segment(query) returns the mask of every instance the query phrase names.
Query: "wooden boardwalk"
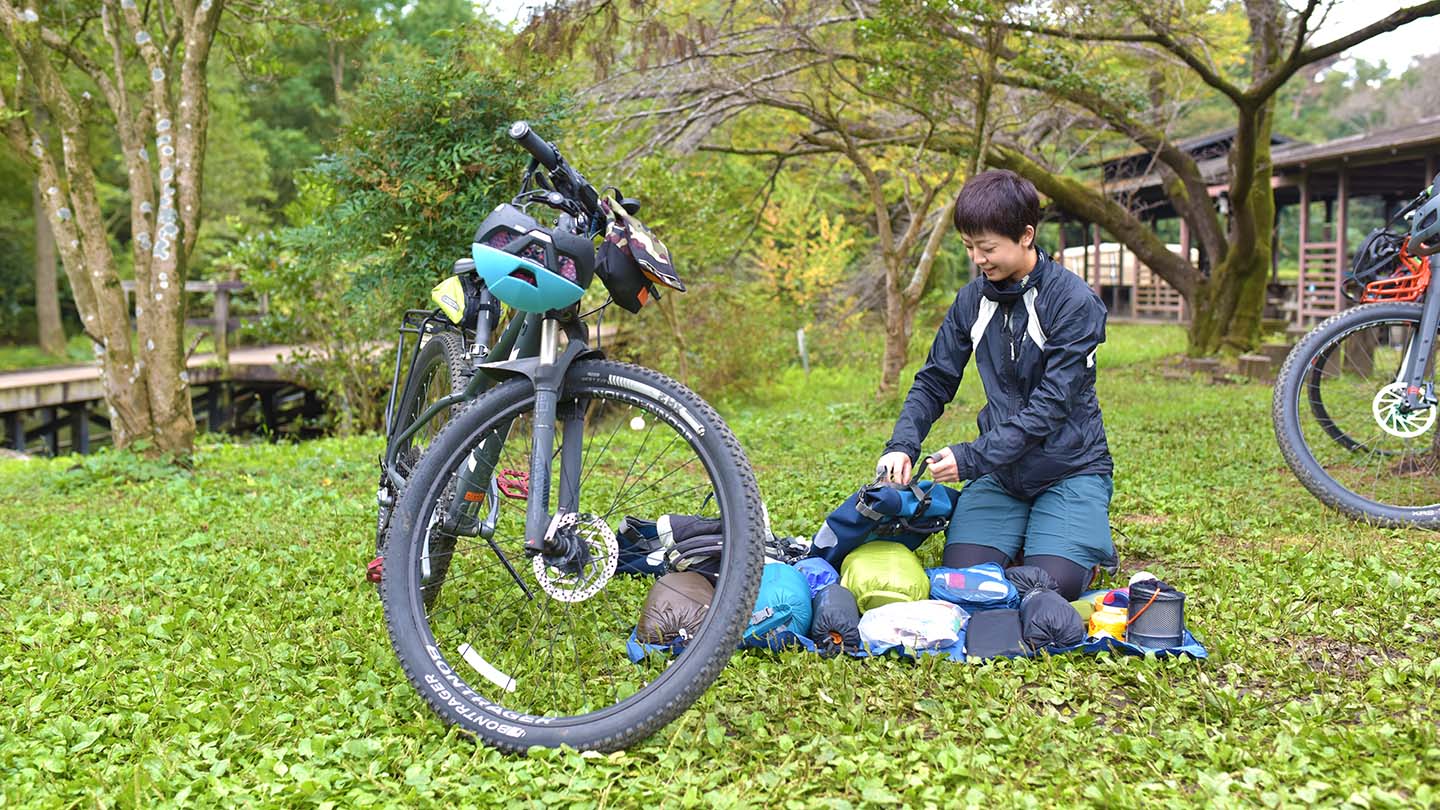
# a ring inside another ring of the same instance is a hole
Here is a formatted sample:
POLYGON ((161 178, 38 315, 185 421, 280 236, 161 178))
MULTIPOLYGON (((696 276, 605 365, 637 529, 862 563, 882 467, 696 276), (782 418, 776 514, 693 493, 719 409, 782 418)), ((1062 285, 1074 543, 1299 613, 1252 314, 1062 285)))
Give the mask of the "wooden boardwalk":
MULTIPOLYGON (((192 355, 186 364, 198 424, 211 431, 244 432, 263 427, 272 436, 286 430, 305 430, 305 421, 318 418, 323 410, 314 394, 300 386, 287 366, 297 348, 292 345, 236 347, 229 351, 229 366, 222 369, 214 353, 192 355)), ((0 420, 4 429, 3 446, 14 451, 58 454, 66 452, 88 453, 94 443, 106 443, 109 435, 101 367, 96 363, 0 373, 0 420)))
MULTIPOLYGON (((61 407, 102 400, 104 396, 101 369, 97 363, 51 367, 0 373, 0 414, 49 407, 61 407)), ((234 347, 230 352, 230 363, 228 373, 220 368, 213 353, 192 355, 187 364, 191 386, 208 384, 223 380, 250 382, 290 382, 283 372, 283 365, 295 349, 291 346, 234 347)))

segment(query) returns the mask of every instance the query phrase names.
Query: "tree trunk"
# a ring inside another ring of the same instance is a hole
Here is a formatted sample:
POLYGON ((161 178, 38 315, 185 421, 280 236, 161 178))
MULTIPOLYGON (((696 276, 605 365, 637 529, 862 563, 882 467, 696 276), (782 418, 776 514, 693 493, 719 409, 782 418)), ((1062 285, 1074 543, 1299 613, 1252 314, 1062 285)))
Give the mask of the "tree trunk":
POLYGON ((330 68, 333 91, 333 102, 338 106, 343 92, 345 65, 344 45, 332 40, 328 46, 328 59, 330 68))
MULTIPOLYGON (((187 266, 198 231, 208 115, 206 68, 225 0, 170 4, 171 16, 142 14, 136 3, 108 1, 101 6, 100 21, 109 56, 93 57, 39 19, 32 8, 22 14, 11 0, 0 0, 0 33, 18 55, 50 121, 38 126, 36 117, 0 116, 0 126, 13 146, 38 168, 44 204, 86 333, 96 342, 116 446, 145 442, 150 451, 186 455, 192 450, 195 427, 183 351, 187 266), (60 65, 86 75, 111 109, 128 173, 139 351, 132 349, 131 320, 102 211, 87 133, 94 100, 89 91, 74 96, 60 65), (130 41, 148 70, 135 71, 130 41), (147 81, 132 94, 126 81, 141 76, 147 81), (174 27, 173 36, 163 34, 165 18, 174 27), (52 59, 57 51, 66 57, 64 64, 52 59)), ((0 112, 12 112, 1 91, 0 112)))
POLYGON ((900 374, 907 362, 909 341, 913 326, 914 306, 907 306, 899 282, 901 257, 887 255, 885 279, 885 337, 881 380, 877 395, 881 397, 890 395, 897 387, 900 374))
POLYGON ((1209 280, 1195 298, 1204 305, 1195 308, 1189 339, 1189 352, 1193 357, 1221 352, 1243 353, 1256 347, 1259 341, 1266 290, 1272 262, 1272 237, 1276 212, 1270 178, 1272 169, 1270 143, 1274 103, 1273 97, 1251 111, 1241 111, 1234 148, 1229 155, 1232 191, 1239 186, 1239 196, 1232 196, 1228 253, 1213 268, 1209 280))
POLYGON ((64 356, 66 348, 66 339, 60 313, 57 277, 57 260, 55 239, 48 222, 38 181, 32 190, 32 195, 36 234, 35 253, 35 273, 34 278, 38 344, 43 351, 53 356, 64 356))

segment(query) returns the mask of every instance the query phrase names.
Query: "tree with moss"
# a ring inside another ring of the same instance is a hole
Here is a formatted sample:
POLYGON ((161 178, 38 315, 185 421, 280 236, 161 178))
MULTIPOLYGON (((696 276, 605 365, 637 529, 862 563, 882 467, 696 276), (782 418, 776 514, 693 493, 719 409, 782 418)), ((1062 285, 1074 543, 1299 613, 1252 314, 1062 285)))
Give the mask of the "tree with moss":
POLYGON ((1426 2, 1396 11, 1350 33, 1321 44, 1311 42, 1326 4, 1311 0, 1298 10, 1278 0, 1246 0, 1216 9, 1179 0, 1158 3, 1146 1, 1108 4, 1058 3, 1015 10, 999 22, 977 16, 957 21, 941 32, 966 42, 1001 25, 1007 34, 1002 84, 1038 95, 1087 116, 1084 128, 1122 136, 1151 155, 1169 200, 1194 233, 1211 265, 1207 275, 1187 257, 1172 253, 1141 217, 1099 188, 1064 176, 1042 151, 1020 139, 998 140, 992 148, 991 163, 1020 172, 1060 206, 1106 228, 1188 300, 1193 314, 1189 350, 1197 354, 1251 349, 1259 340, 1276 210, 1270 181, 1272 133, 1281 89, 1307 66, 1323 63, 1350 48, 1411 21, 1440 13, 1440 2, 1426 2), (1177 146, 1165 119, 1165 93, 1176 86, 1176 74, 1199 83, 1225 103, 1235 133, 1227 158, 1226 192, 1229 210, 1222 215, 1210 198, 1208 184, 1193 156, 1177 146))

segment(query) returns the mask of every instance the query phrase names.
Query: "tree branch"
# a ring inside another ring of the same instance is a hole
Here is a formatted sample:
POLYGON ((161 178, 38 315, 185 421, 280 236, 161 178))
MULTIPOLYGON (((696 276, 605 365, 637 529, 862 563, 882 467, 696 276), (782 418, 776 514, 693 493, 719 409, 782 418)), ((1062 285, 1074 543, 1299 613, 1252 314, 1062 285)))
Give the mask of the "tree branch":
POLYGON ((1169 29, 1143 10, 1143 6, 1136 6, 1134 10, 1136 15, 1156 36, 1160 46, 1178 58, 1188 66, 1207 84, 1239 104, 1243 102, 1244 94, 1240 88, 1228 81, 1195 53, 1180 43, 1169 29))
MULTIPOLYGON (((1254 102, 1262 101, 1279 90, 1282 85, 1302 67, 1335 55, 1384 33, 1394 30, 1410 22, 1440 14, 1440 0, 1427 0, 1427 2, 1401 9, 1352 33, 1322 45, 1291 52, 1292 56, 1278 70, 1247 92, 1246 96, 1254 102)), ((1302 44, 1297 38, 1296 46, 1302 44)))
POLYGON ((1188 300, 1192 300, 1203 282, 1203 276, 1184 258, 1172 253, 1151 228, 1102 192, 1088 187, 1078 181, 1058 175, 1012 145, 993 144, 988 157, 993 165, 1012 170, 1033 182, 1039 191, 1071 212, 1103 226, 1132 249, 1143 262, 1168 282, 1188 300))

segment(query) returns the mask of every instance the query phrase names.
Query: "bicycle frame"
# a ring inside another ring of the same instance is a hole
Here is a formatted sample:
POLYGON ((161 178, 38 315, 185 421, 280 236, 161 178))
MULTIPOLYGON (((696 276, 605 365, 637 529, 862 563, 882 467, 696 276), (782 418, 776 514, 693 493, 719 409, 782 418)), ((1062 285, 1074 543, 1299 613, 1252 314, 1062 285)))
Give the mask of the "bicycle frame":
MULTIPOLYGON (((516 376, 528 377, 535 385, 536 397, 529 479, 532 484, 526 498, 526 550, 531 553, 542 553, 553 534, 554 521, 549 512, 549 482, 552 474, 557 412, 564 376, 571 364, 578 358, 600 355, 588 345, 586 328, 573 311, 565 313, 519 313, 484 356, 508 359, 481 363, 464 390, 438 399, 389 440, 382 462, 383 473, 397 491, 407 482, 395 465, 400 447, 435 416, 458 403, 473 401, 499 381, 516 376), (558 348, 562 330, 570 338, 563 352, 558 348)), ((460 483, 467 492, 457 492, 450 504, 443 529, 457 530, 467 504, 491 500, 491 516, 486 527, 491 533, 496 509, 494 471, 507 429, 497 430, 498 441, 482 443, 461 466, 460 483), (470 492, 478 493, 472 500, 464 496, 470 492)), ((555 518, 578 509, 581 454, 579 432, 583 427, 583 407, 579 413, 563 420, 560 490, 555 518)), ((411 310, 402 329, 401 346, 397 353, 395 375, 398 382, 405 333, 423 334, 433 314, 411 310), (407 328, 411 314, 431 315, 413 329, 407 328)), ((387 409, 386 428, 393 431, 394 388, 392 384, 391 404, 387 409)))

